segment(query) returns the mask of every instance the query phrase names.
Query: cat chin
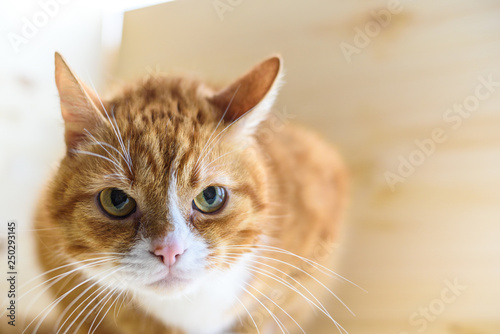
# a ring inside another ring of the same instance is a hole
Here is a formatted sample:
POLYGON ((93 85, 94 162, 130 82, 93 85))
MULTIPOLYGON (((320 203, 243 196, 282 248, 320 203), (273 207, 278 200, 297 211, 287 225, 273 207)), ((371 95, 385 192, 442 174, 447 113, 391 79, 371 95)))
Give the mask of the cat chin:
POLYGON ((157 281, 146 285, 145 289, 152 293, 153 293, 160 297, 165 299, 174 298, 178 298, 190 293, 196 290, 199 285, 197 280, 190 278, 175 276, 168 275, 168 276, 157 281))
MULTIPOLYGON (((149 294, 155 296, 155 298, 164 299, 176 299, 181 298, 197 290, 200 285, 191 280, 171 279, 164 279, 148 285, 139 290, 143 294, 149 294)), ((136 286, 134 290, 138 289, 136 286)))

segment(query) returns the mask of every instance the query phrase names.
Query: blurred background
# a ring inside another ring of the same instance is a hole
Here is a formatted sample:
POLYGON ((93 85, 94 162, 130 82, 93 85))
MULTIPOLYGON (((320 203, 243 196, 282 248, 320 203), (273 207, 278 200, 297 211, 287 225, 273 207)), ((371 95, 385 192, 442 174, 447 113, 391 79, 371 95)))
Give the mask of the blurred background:
MULTIPOLYGON (((103 97, 110 87, 154 73, 197 73, 203 78, 220 83, 230 81, 273 52, 283 54, 287 79, 275 109, 289 121, 302 123, 318 131, 340 149, 352 174, 351 208, 344 229, 337 272, 364 288, 367 293, 347 284, 338 284, 335 289, 356 316, 334 301, 329 310, 350 333, 411 334, 415 333, 500 334, 500 2, 496 0, 418 0, 285 1, 245 0, 107 1, 55 0, 20 1, 0 0, 0 220, 3 227, 12 219, 18 222, 20 276, 21 284, 39 271, 32 254, 31 220, 36 199, 56 161, 64 154, 62 121, 53 76, 53 52, 59 50, 85 83, 93 82, 103 97)), ((335 333, 326 319, 319 319, 307 333, 335 333)), ((0 232, 1 258, 5 259, 5 226, 0 232)), ((2 296, 6 283, 1 279, 2 296)))

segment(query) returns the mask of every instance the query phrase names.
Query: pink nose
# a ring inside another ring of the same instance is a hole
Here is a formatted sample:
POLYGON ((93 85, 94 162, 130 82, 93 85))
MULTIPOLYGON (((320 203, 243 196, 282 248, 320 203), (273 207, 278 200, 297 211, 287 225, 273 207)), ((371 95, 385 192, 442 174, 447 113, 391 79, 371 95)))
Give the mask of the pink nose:
POLYGON ((183 243, 177 240, 173 240, 171 241, 166 241, 162 243, 156 247, 153 253, 166 265, 170 267, 174 265, 175 263, 184 252, 185 251, 183 243))

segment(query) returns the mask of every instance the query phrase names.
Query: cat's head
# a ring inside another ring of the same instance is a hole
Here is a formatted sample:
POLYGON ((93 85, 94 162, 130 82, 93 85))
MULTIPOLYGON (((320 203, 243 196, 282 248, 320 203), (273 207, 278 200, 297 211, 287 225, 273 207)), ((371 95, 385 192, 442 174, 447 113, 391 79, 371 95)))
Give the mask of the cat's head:
POLYGON ((250 246, 260 242, 268 227, 265 221, 270 208, 266 165, 255 139, 260 124, 266 119, 278 91, 283 65, 279 56, 271 57, 222 90, 214 90, 200 82, 183 78, 152 77, 126 89, 112 100, 103 101, 74 75, 60 55, 56 53, 56 83, 59 90, 67 151, 50 188, 48 206, 50 218, 60 230, 61 239, 54 241, 71 261, 78 261, 86 273, 95 275, 95 279, 112 279, 127 286, 148 289, 167 295, 186 291, 200 283, 207 275, 228 271, 242 259, 250 246))

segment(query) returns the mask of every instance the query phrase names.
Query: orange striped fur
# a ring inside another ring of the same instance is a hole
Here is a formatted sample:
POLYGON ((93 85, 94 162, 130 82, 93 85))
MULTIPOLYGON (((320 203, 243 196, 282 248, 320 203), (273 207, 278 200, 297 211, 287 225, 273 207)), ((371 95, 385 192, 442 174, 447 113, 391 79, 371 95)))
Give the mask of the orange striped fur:
MULTIPOLYGON (((101 102, 95 92, 79 81, 60 56, 56 53, 56 81, 60 94, 67 152, 40 201, 36 217, 40 261, 47 273, 53 300, 60 298, 52 311, 60 320, 49 324, 38 317, 27 331, 41 323, 40 332, 115 333, 282 333, 280 326, 297 334, 314 312, 323 317, 319 302, 332 297, 316 280, 327 283, 326 270, 335 254, 334 247, 346 199, 347 174, 338 154, 317 135, 292 124, 275 124, 279 121, 270 111, 281 82, 282 62, 279 56, 271 57, 221 91, 201 82, 183 77, 152 77, 123 89, 115 98, 101 102), (136 201, 136 211, 124 219, 113 219, 100 208, 98 194, 105 188, 118 188, 136 201), (220 210, 209 215, 193 208, 193 199, 206 188, 215 185, 227 189, 226 201, 220 210), (175 234, 188 246, 172 267, 166 268, 150 246, 175 234), (298 257, 314 260, 317 265, 298 257)), ((339 330, 332 321, 332 333, 339 330)))

